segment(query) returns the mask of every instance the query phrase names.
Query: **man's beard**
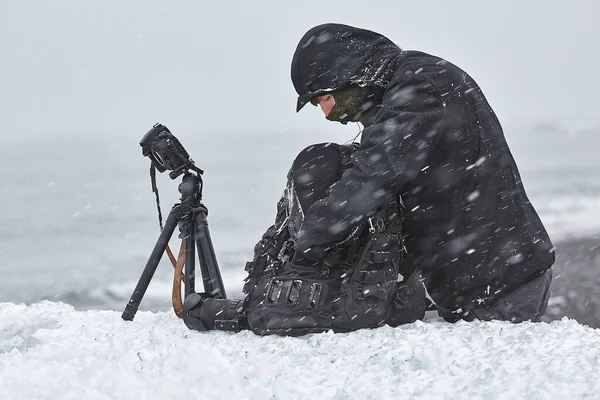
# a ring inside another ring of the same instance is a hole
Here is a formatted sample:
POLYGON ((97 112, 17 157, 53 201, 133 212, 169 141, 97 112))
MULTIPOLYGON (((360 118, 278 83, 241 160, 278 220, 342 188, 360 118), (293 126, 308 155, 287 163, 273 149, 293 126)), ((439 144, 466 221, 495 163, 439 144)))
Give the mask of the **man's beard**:
POLYGON ((371 87, 363 87, 354 85, 342 90, 331 93, 335 100, 335 105, 326 118, 327 120, 341 123, 345 125, 349 122, 357 122, 360 116, 380 101, 379 93, 371 87))

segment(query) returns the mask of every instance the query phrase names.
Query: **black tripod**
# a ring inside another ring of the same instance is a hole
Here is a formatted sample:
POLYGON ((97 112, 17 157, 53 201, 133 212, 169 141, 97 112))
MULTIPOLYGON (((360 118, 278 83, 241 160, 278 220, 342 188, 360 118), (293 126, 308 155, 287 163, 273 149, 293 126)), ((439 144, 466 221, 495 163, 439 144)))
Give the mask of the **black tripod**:
POLYGON ((202 195, 202 181, 199 173, 195 173, 185 170, 179 189, 181 196, 181 203, 174 205, 169 214, 162 231, 130 299, 122 315, 122 319, 132 321, 170 239, 178 224, 181 234, 178 238, 185 239, 185 297, 195 292, 195 248, 197 247, 201 273, 205 292, 221 298, 226 299, 226 294, 209 232, 207 220, 207 208, 201 203, 202 195))

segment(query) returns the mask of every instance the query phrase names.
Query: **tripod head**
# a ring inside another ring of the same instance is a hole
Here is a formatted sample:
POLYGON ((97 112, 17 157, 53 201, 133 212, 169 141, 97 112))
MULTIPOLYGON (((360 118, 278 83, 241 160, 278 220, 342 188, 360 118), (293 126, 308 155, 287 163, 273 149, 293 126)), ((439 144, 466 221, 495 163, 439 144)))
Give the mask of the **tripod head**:
POLYGON ((157 122, 144 136, 140 142, 143 156, 149 157, 153 167, 161 173, 167 170, 171 171, 168 176, 174 180, 182 174, 188 173, 190 171, 195 171, 199 175, 203 175, 203 170, 195 166, 194 162, 179 141, 170 131, 167 127, 157 122))

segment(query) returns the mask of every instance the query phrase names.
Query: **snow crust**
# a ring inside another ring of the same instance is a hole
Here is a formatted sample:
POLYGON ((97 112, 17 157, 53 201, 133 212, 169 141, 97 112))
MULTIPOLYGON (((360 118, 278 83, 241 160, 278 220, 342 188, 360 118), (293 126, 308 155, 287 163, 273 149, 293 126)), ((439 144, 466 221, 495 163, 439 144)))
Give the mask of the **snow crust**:
POLYGON ((307 399, 536 399, 597 397, 600 392, 600 332, 567 319, 549 324, 481 322, 451 324, 435 320, 416 323, 396 328, 384 327, 345 334, 328 333, 308 335, 300 338, 260 337, 251 333, 199 332, 188 330, 172 312, 139 312, 133 322, 124 322, 117 311, 75 311, 71 305, 45 301, 31 305, 0 303, 0 399, 307 399))

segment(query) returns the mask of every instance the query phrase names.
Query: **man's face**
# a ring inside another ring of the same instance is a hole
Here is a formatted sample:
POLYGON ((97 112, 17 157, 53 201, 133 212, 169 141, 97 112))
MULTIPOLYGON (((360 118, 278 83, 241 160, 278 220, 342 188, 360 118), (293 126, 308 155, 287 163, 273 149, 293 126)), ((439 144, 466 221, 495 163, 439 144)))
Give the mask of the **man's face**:
POLYGON ((316 106, 320 106, 327 120, 339 122, 345 125, 349 122, 357 122, 366 110, 374 106, 377 99, 375 95, 375 89, 368 87, 363 87, 356 85, 352 85, 335 91, 316 96, 311 99, 311 103, 316 106))
POLYGON ((336 103, 334 98, 333 95, 329 94, 325 94, 325 95, 318 96, 312 99, 311 103, 316 106, 320 106, 326 117, 329 115, 335 106, 336 103))

